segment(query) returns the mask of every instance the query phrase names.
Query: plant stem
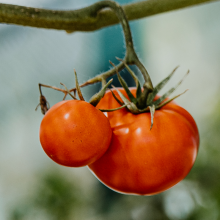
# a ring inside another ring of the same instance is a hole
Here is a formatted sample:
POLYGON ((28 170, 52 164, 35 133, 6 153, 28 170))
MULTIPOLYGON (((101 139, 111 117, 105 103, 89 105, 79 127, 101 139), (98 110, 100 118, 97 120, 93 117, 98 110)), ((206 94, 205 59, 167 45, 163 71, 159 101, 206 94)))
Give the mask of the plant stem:
MULTIPOLYGON (((96 15, 96 9, 98 2, 92 5, 81 9, 75 10, 68 10, 64 11, 58 10, 50 10, 35 8, 13 5, 0 3, 0 23, 14 24, 19 25, 51 29, 75 31, 93 31, 112 25, 119 23, 118 19, 114 12, 110 10, 105 10, 100 12, 96 15)), ((142 18, 174 10, 180 9, 205 3, 216 2, 220 0, 153 0, 144 1, 128 4, 123 6, 124 11, 128 18, 128 20, 133 20, 142 18)))
MULTIPOLYGON (((126 54, 124 60, 124 62, 121 62, 117 67, 111 70, 97 76, 89 80, 83 84, 82 83, 81 87, 101 81, 103 85, 103 83, 108 77, 113 75, 116 73, 116 69, 120 70, 124 67, 124 63, 131 64, 136 64, 140 70, 145 80, 145 84, 148 85, 143 88, 148 90, 149 91, 145 93, 147 94, 152 91, 153 91, 153 86, 149 75, 147 71, 141 62, 140 62, 134 49, 132 37, 128 21, 126 15, 123 10, 121 6, 117 3, 113 1, 105 0, 107 1, 104 1, 98 2, 93 5, 93 10, 92 14, 94 15, 96 13, 97 15, 99 11, 104 8, 109 7, 115 12, 122 26, 125 38, 126 48, 126 54)), ((74 88, 69 91, 73 91, 76 89, 74 88)))

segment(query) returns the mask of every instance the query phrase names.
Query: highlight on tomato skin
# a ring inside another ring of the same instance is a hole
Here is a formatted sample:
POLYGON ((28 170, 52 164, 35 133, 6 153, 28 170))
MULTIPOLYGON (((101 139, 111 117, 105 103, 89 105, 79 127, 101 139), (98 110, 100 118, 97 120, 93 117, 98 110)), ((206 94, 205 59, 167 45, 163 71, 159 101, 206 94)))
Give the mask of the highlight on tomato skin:
POLYGON ((96 161, 98 159, 106 152, 111 142, 112 132, 109 121, 103 113, 93 106, 85 101, 71 100, 62 101, 54 105, 45 115, 40 126, 40 140, 42 147, 45 152, 52 160, 61 165, 72 167, 78 167, 85 166, 96 161))
MULTIPOLYGON (((113 190, 120 193, 142 195, 152 195, 157 194, 166 190, 173 186, 185 178, 190 171, 196 159, 199 146, 199 134, 197 126, 192 116, 184 109, 172 101, 160 109, 155 111, 153 128, 150 131, 151 122, 150 113, 133 114, 127 111, 125 108, 117 111, 106 113, 111 125, 113 133, 112 137, 112 141, 106 153, 99 159, 95 162, 89 165, 90 170, 101 182, 113 190)), ((97 107, 105 109, 118 107, 119 105, 110 92, 107 92, 97 107)), ((130 90, 135 96, 135 88, 130 90)), ((121 92, 126 95, 123 89, 119 88, 121 92)))

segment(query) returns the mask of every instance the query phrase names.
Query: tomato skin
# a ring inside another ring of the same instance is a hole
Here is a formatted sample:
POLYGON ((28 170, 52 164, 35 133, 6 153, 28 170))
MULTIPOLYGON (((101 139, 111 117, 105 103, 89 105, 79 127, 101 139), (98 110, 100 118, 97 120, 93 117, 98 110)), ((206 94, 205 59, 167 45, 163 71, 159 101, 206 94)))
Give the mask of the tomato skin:
MULTIPOLYGON (((199 133, 195 122, 191 115, 184 109, 173 102, 171 102, 155 112, 153 128, 150 130, 151 121, 149 112, 135 115, 127 111, 125 108, 114 112, 107 113, 113 132, 112 141, 106 153, 97 161, 89 165, 90 169, 100 181, 110 188, 120 193, 144 195, 151 195, 156 194, 168 189, 186 177, 194 164, 198 150, 199 142, 199 133)), ((119 106, 110 92, 107 92, 97 107, 100 108, 115 108, 119 106)), ((134 95, 136 90, 134 88, 131 90, 134 95)), ((119 90, 125 95, 124 89, 119 90)))
POLYGON ((84 101, 72 100, 65 100, 67 101, 62 101, 54 105, 45 115, 40 126, 40 141, 43 148, 47 155, 58 164, 71 167, 80 167, 92 163, 102 156, 108 148, 111 141, 112 131, 108 120, 104 114, 92 105, 84 101))

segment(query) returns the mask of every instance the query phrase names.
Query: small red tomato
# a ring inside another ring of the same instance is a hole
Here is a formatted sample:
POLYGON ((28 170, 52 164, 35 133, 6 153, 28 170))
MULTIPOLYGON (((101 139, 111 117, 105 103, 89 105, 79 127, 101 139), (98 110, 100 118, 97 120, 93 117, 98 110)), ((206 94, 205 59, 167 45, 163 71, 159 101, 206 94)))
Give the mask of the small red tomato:
MULTIPOLYGON (((195 122, 193 118, 186 110, 179 106, 174 101, 155 111, 153 128, 150 131, 151 123, 151 117, 149 112, 134 115, 124 108, 117 111, 106 113, 111 125, 113 131, 112 140, 110 146, 104 155, 97 161, 89 165, 90 169, 100 181, 110 188, 118 192, 129 194, 148 195, 156 194, 168 189, 186 177, 193 165, 197 155, 199 144, 199 133, 195 122)), ((110 92, 107 92, 103 98, 97 106, 99 108, 108 109, 120 107, 110 92)), ((130 89, 134 96, 137 89, 130 89)), ((119 90, 126 96, 125 90, 121 89, 119 90)), ((115 95, 120 99, 115 90, 114 91, 115 95)))
POLYGON ((40 126, 40 141, 43 148, 47 155, 58 164, 71 167, 79 167, 87 165, 94 162, 104 154, 108 148, 111 141, 112 131, 107 117, 99 110, 90 104, 84 101, 72 100, 62 101, 54 105, 45 115, 40 126))

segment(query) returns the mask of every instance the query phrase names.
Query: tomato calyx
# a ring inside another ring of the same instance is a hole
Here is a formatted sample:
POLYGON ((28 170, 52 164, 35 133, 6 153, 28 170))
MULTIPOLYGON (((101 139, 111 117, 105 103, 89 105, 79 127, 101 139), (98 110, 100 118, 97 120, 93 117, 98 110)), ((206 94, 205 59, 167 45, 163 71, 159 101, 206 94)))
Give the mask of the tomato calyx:
MULTIPOLYGON (((105 93, 108 86, 112 83, 113 79, 110 79, 109 82, 104 85, 99 92, 92 96, 89 102, 89 103, 95 107, 103 97, 105 93)), ((75 78, 76 90, 79 98, 81 101, 85 101, 85 100, 81 91, 80 86, 78 80, 77 74, 74 68, 75 78)), ((68 89, 63 83, 59 83, 64 86, 66 91, 73 99, 77 100, 77 98, 71 94, 71 91, 69 90, 68 89)))
MULTIPOLYGON (((41 109, 41 113, 45 115, 47 111, 48 111, 50 107, 49 103, 45 97, 46 96, 43 96, 41 89, 42 86, 47 88, 51 88, 56 90, 64 92, 64 94, 65 94, 63 99, 64 101, 68 93, 74 100, 77 100, 75 92, 77 92, 78 96, 81 101, 85 101, 85 100, 81 91, 76 72, 74 68, 75 77, 75 81, 76 87, 74 91, 74 95, 70 92, 73 92, 73 90, 69 90, 65 84, 63 83, 59 83, 66 89, 60 89, 56 87, 43 84, 39 83, 40 98, 40 102, 37 106, 35 110, 37 110, 40 105, 41 109)), ((97 105, 104 96, 107 89, 110 84, 112 83, 113 79, 111 79, 107 82, 104 82, 102 87, 100 91, 93 95, 88 103, 89 103, 95 107, 97 106, 97 105)), ((125 104, 120 107, 112 109, 98 109, 102 112, 109 112, 118 110, 123 108, 126 107, 126 104, 125 104)))
MULTIPOLYGON (((155 87, 153 88, 150 80, 147 77, 142 87, 137 77, 133 71, 129 67, 125 61, 116 57, 120 61, 121 61, 133 78, 135 82, 136 86, 136 95, 133 95, 124 79, 120 75, 116 66, 110 61, 110 63, 114 66, 118 79, 120 83, 124 89, 127 95, 127 97, 123 94, 116 88, 112 84, 112 86, 117 92, 121 100, 117 98, 113 91, 111 91, 114 98, 120 105, 120 107, 112 109, 99 109, 100 111, 105 112, 112 112, 123 108, 127 108, 127 110, 134 114, 138 114, 147 112, 151 112, 151 129, 153 125, 154 114, 157 109, 159 109, 170 102, 178 97, 188 90, 168 100, 169 95, 173 93, 176 88, 182 83, 183 79, 174 87, 169 90, 163 95, 157 99, 156 98, 158 93, 165 85, 171 78, 178 67, 177 67, 163 80, 155 87)), ((54 89, 65 93, 63 100, 65 100, 67 94, 69 94, 74 100, 78 100, 75 95, 75 92, 77 92, 78 96, 81 101, 85 101, 80 88, 76 71, 74 69, 76 86, 75 90, 69 90, 63 83, 59 83, 66 89, 60 89, 55 87, 42 84, 39 84, 40 96, 40 102, 37 107, 41 105, 41 110, 44 115, 49 109, 49 104, 46 99, 42 94, 41 87, 42 86, 54 89), (74 91, 74 94, 70 93, 74 91)), ((96 107, 100 101, 104 96, 108 86, 112 83, 113 79, 110 79, 107 83, 103 77, 102 87, 100 91, 94 95, 92 97, 89 102, 92 106, 96 107)), ((190 72, 188 71, 186 75, 190 72)))
POLYGON ((127 110, 134 114, 138 114, 146 112, 150 112, 151 114, 151 129, 153 125, 154 114, 157 109, 159 109, 175 99, 186 92, 188 90, 186 90, 182 93, 177 95, 172 98, 168 98, 176 89, 182 82, 186 75, 188 75, 189 71, 188 70, 186 74, 183 78, 176 86, 170 89, 163 95, 157 99, 156 100, 156 96, 161 89, 163 88, 173 75, 175 71, 176 71, 178 67, 177 67, 164 79, 157 85, 154 87, 152 91, 146 91, 146 89, 145 88, 141 89, 141 86, 139 81, 136 75, 135 74, 124 61, 118 58, 117 59, 123 62, 126 68, 133 78, 136 84, 136 97, 132 94, 127 84, 123 78, 122 78, 117 69, 115 65, 111 62, 110 63, 115 67, 118 79, 121 85, 124 89, 128 97, 128 98, 119 91, 116 87, 112 86, 117 92, 121 99, 120 101, 116 96, 113 91, 111 91, 113 96, 118 103, 122 106, 126 105, 127 110))
MULTIPOLYGON (((112 83, 113 79, 110 79, 101 89, 99 92, 92 96, 89 102, 89 103, 95 107, 97 107, 96 106, 104 96, 107 89, 110 84, 112 83)), ((74 70, 75 75, 76 89, 78 95, 81 101, 85 101, 85 100, 82 94, 78 81, 78 79, 76 71, 74 70)), ((122 104, 122 106, 117 108, 111 109, 98 109, 102 112, 110 112, 118 110, 123 108, 127 106, 127 104, 122 104)), ((71 94, 71 93, 63 83, 61 83, 65 88, 66 91, 72 98, 77 100, 76 97, 71 94)))

